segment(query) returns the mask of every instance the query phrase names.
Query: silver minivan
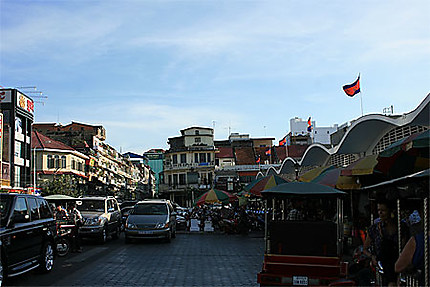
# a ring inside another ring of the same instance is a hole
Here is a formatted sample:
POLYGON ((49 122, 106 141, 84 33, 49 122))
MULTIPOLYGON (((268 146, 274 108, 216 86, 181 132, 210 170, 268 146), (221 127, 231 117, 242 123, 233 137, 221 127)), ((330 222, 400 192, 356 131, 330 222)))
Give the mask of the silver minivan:
POLYGON ((170 201, 155 199, 139 201, 130 212, 125 225, 125 242, 128 243, 133 239, 150 238, 157 238, 164 239, 168 242, 170 242, 172 238, 176 238, 176 213, 170 201))

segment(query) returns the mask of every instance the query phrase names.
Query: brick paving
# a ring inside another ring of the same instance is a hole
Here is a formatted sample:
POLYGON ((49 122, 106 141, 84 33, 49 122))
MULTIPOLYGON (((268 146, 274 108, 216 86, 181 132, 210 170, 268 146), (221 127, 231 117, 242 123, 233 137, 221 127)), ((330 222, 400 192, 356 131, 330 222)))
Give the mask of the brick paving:
POLYGON ((101 257, 75 272, 54 283, 57 286, 176 286, 257 286, 256 277, 262 266, 264 242, 262 236, 251 236, 212 234, 192 234, 184 233, 178 235, 170 244, 153 241, 143 241, 121 245, 107 255, 101 257))

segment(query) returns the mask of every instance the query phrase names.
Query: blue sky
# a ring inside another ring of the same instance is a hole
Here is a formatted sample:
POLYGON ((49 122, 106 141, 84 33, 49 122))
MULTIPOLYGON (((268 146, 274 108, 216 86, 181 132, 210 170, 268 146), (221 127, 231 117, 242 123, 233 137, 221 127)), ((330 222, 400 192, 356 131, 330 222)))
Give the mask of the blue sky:
POLYGON ((289 119, 297 116, 306 120, 310 115, 318 127, 344 123, 361 116, 360 97, 349 98, 342 90, 342 85, 354 82, 360 72, 364 113, 381 113, 384 108, 393 105, 396 115, 414 110, 430 91, 430 0, 350 1, 292 0, 272 1, 220 1, 198 0, 182 1, 144 0, 100 1, 28 0, 0 0, 0 85, 4 87, 35 86, 49 98, 35 105, 35 121, 69 123, 73 121, 104 125, 107 133, 106 141, 118 150, 141 153, 151 148, 168 148, 167 138, 179 135, 181 129, 191 126, 215 126, 215 139, 226 139, 229 131, 249 134, 253 137, 273 137, 279 140, 289 131, 289 119))

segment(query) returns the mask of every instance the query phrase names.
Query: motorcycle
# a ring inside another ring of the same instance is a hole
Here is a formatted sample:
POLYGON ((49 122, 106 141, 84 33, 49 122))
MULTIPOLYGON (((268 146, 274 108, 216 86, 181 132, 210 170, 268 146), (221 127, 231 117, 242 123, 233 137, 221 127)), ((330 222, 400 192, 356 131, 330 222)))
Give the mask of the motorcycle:
POLYGON ((57 234, 56 247, 57 255, 61 257, 63 257, 67 255, 70 251, 71 247, 71 243, 73 234, 72 233, 75 226, 70 224, 57 224, 57 234))

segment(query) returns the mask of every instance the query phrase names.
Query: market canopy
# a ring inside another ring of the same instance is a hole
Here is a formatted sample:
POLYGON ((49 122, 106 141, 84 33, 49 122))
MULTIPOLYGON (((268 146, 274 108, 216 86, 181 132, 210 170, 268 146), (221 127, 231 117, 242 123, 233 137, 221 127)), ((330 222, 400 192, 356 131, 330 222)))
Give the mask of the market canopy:
POLYGON ((227 192, 220 190, 216 189, 212 189, 202 195, 196 200, 194 204, 198 206, 205 204, 218 203, 222 203, 227 204, 236 200, 237 200, 237 197, 227 192))
POLYGON ((276 175, 271 175, 260 178, 259 178, 251 182, 247 185, 244 187, 245 191, 246 191, 256 196, 261 196, 262 191, 267 189, 272 188, 280 184, 287 183, 288 181, 276 175))
POLYGON ((423 132, 412 134, 412 135, 396 142, 389 146, 383 151, 379 155, 377 159, 378 163, 375 167, 375 171, 379 172, 392 178, 400 177, 430 168, 430 129, 423 132))
POLYGON ((281 184, 273 188, 262 191, 262 196, 269 195, 343 195, 346 193, 324 185, 311 182, 291 182, 289 183, 281 184))
POLYGON ((370 155, 365 157, 361 158, 342 169, 341 174, 342 176, 363 175, 368 175, 373 174, 374 168, 377 164, 378 163, 377 159, 378 155, 370 155))
POLYGON ((356 178, 353 176, 341 176, 342 169, 334 166, 322 166, 324 167, 319 167, 309 171, 300 177, 299 176, 299 181, 306 182, 310 182, 344 190, 359 189, 361 184, 358 184, 356 178))

